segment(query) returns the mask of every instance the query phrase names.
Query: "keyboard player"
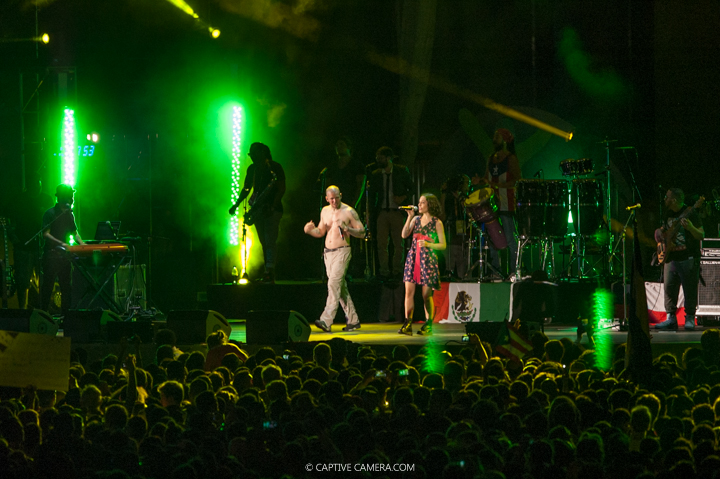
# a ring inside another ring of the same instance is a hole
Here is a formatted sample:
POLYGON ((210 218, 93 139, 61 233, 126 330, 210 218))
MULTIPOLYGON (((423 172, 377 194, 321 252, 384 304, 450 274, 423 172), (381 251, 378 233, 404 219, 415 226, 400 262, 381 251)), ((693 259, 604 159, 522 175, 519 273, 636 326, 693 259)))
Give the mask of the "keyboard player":
POLYGON ((67 248, 72 235, 77 244, 84 244, 78 232, 72 209, 75 191, 70 185, 60 184, 56 189, 57 204, 44 213, 42 221, 42 228, 44 244, 43 248, 41 298, 43 310, 48 311, 55 281, 57 279, 61 293, 61 308, 64 317, 72 304, 71 270, 71 263, 68 257, 58 247, 67 248))

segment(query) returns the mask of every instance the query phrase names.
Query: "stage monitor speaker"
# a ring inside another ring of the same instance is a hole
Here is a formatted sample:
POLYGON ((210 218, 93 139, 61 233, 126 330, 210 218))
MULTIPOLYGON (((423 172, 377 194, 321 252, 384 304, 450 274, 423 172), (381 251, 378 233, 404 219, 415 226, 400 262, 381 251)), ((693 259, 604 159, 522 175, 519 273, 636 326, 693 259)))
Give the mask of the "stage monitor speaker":
POLYGON ((499 336, 502 330, 506 327, 506 323, 503 321, 498 322, 492 321, 488 321, 486 322, 469 322, 465 323, 465 328, 466 334, 471 334, 473 333, 478 335, 481 341, 496 345, 499 336))
POLYGON ((122 322, 122 319, 114 312, 107 310, 80 310, 69 310, 63 322, 63 332, 65 337, 71 337, 74 342, 82 343, 107 341, 106 329, 105 324, 116 322, 122 322))
POLYGON ((287 342, 307 342, 309 338, 311 329, 306 318, 296 311, 289 310, 282 310, 280 311, 249 311, 246 322, 246 342, 249 344, 261 344, 265 345, 286 343, 287 342))
POLYGON ((513 283, 511 289, 510 320, 514 320, 519 318, 524 321, 533 322, 543 324, 547 319, 551 319, 555 317, 557 309, 558 297, 558 285, 554 283, 543 281, 522 281, 513 283))
POLYGON ((176 334, 177 344, 183 344, 187 345, 204 343, 209 335, 219 330, 224 331, 228 339, 232 331, 231 327, 224 316, 216 311, 208 310, 186 310, 184 311, 170 311, 167 316, 167 322, 166 327, 171 330, 176 334))
POLYGON ((0 330, 31 333, 55 336, 58 331, 58 325, 49 314, 44 311, 37 309, 30 310, 22 309, 0 309, 0 330))
POLYGON ((700 282, 698 286, 698 305, 696 313, 697 316, 720 316, 720 259, 703 257, 700 262, 701 272, 705 285, 700 282))

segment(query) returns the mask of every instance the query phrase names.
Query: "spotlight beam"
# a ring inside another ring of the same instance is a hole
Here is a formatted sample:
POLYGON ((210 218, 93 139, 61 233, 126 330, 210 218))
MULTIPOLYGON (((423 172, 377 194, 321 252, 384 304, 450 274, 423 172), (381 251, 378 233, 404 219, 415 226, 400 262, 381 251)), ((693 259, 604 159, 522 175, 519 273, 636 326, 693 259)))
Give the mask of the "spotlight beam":
POLYGON ((522 122, 536 127, 563 138, 567 141, 571 140, 574 132, 567 132, 504 105, 497 103, 490 99, 442 79, 431 76, 429 71, 415 66, 402 59, 383 55, 371 51, 367 53, 368 61, 388 71, 420 81, 424 82, 435 88, 468 100, 522 122))
POLYGON ((183 0, 166 0, 171 4, 182 11, 195 19, 199 24, 203 28, 209 31, 212 38, 217 39, 220 35, 220 30, 216 29, 200 19, 199 15, 194 11, 192 7, 183 0))
POLYGON ((42 36, 22 38, 14 38, 0 39, 0 43, 9 43, 28 42, 49 43, 50 39, 49 34, 43 34, 42 36))

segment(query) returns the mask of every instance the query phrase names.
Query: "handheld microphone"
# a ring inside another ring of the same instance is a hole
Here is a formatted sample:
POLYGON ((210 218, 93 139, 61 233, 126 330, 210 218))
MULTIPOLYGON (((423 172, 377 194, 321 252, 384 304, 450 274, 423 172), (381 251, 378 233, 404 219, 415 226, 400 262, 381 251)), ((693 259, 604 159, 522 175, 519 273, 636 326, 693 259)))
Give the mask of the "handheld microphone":
POLYGON ((641 204, 640 203, 634 204, 636 205, 626 207, 627 212, 628 211, 641 208, 641 204))
POLYGON ((399 206, 398 209, 401 210, 406 210, 404 211, 412 210, 415 212, 419 211, 418 210, 417 206, 411 205, 407 206, 399 206))

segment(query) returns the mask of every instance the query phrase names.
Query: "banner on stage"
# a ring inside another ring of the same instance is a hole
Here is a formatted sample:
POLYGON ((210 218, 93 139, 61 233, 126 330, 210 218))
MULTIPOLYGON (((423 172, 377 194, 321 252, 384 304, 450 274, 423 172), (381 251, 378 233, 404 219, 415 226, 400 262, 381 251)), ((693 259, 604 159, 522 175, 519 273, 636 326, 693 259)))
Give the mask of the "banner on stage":
MULTIPOLYGON (((646 288, 647 306, 649 314, 649 320, 651 324, 661 322, 666 319, 666 315, 664 301, 664 287, 663 283, 649 282, 645 282, 646 288)), ((684 323, 685 316, 684 299, 684 292, 681 285, 678 297, 676 316, 680 323, 684 323)))
POLYGON ((480 310, 480 283, 444 283, 441 292, 447 291, 445 298, 439 302, 439 307, 436 311, 436 316, 442 324, 453 324, 472 322, 478 322, 480 310), (447 285, 447 290, 443 287, 447 285))
POLYGON ((0 331, 0 386, 23 388, 30 385, 38 389, 67 391, 70 363, 71 339, 67 338, 36 334, 4 331, 0 331))

